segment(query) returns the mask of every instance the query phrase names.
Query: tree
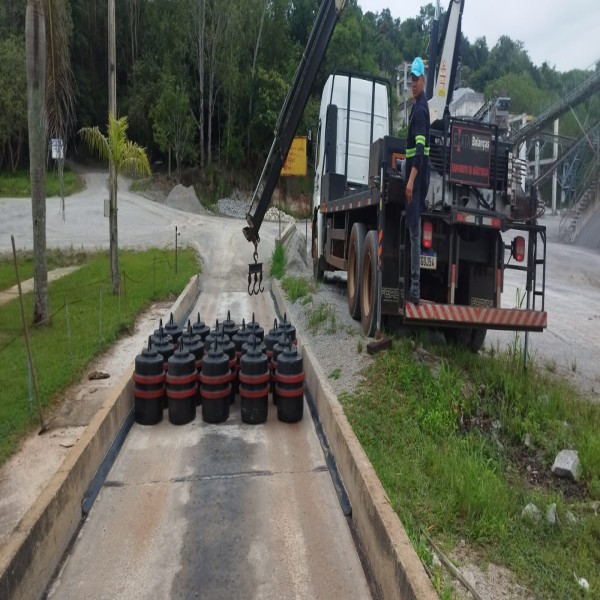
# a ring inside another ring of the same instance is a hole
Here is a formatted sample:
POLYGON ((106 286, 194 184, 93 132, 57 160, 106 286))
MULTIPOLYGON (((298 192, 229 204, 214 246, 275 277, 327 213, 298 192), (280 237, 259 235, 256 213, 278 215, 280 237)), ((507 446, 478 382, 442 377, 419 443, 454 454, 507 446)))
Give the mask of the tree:
POLYGON ((524 112, 536 114, 544 107, 544 103, 545 95, 536 85, 531 76, 528 72, 524 71, 520 73, 508 73, 493 81, 488 84, 485 89, 486 97, 490 97, 496 92, 502 95, 508 95, 511 99, 511 111, 515 113, 524 112))
POLYGON ((26 61, 24 40, 19 39, 15 36, 10 36, 0 41, 0 169, 5 165, 14 172, 19 166, 27 132, 27 82, 25 65, 26 61))
MULTIPOLYGON (((150 176, 150 168, 145 149, 127 139, 127 131, 128 125, 126 115, 116 120, 110 112, 107 135, 103 135, 97 127, 85 127, 79 130, 79 134, 90 149, 94 152, 103 160, 111 161, 115 172, 113 187, 111 191, 115 209, 117 208, 118 175, 124 173, 132 174, 138 176, 150 176)), ((110 227, 110 256, 111 276, 113 293, 118 294, 120 290, 120 275, 118 259, 118 230, 115 222, 115 227, 110 227)))
POLYGON ((36 324, 49 322, 49 302, 46 247, 46 209, 45 186, 48 131, 55 137, 66 140, 73 111, 72 81, 69 58, 69 33, 66 0, 27 0, 25 31, 26 45, 27 99, 33 232, 34 258, 34 296, 33 319, 36 324))
MULTIPOLYGON (((181 174, 181 165, 184 160, 194 160, 196 156, 194 133, 195 125, 191 110, 189 98, 182 86, 176 83, 173 77, 163 77, 160 95, 156 104, 151 111, 151 115, 153 122, 154 137, 161 151, 168 151, 170 158, 171 150, 175 153, 176 169, 176 178, 179 182, 181 174)), ((170 174, 170 160, 169 162, 169 176, 170 174)))
POLYGON ((46 107, 46 31, 43 5, 41 0, 28 0, 26 12, 26 28, 27 99, 28 111, 29 148, 34 256, 34 297, 33 320, 36 324, 47 323, 49 319, 49 302, 46 245, 46 226, 45 167, 47 132, 46 107))

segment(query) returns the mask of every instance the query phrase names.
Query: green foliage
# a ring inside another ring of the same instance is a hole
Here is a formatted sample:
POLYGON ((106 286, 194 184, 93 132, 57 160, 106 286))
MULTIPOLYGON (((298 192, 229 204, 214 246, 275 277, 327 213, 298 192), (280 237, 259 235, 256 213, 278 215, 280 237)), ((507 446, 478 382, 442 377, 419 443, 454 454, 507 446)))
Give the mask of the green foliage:
POLYGON ((299 299, 309 298, 316 289, 316 284, 315 280, 311 278, 309 279, 301 277, 291 276, 287 276, 282 279, 281 284, 289 299, 292 303, 299 299))
MULTIPOLYGON (((83 264, 89 258, 87 253, 83 250, 79 251, 72 248, 70 249, 47 249, 48 270, 64 267, 69 267, 83 264)), ((4 290, 17 284, 14 260, 12 252, 4 254, 0 254, 0 290, 4 290)), ((18 254, 18 262, 19 274, 22 281, 33 277, 34 269, 34 258, 33 251, 20 251, 18 254)))
POLYGON ((548 98, 544 93, 536 84, 528 71, 523 71, 518 73, 513 72, 507 73, 496 79, 488 83, 485 88, 485 93, 486 97, 490 97, 495 91, 502 95, 511 97, 511 111, 517 113, 523 112, 533 114, 540 112, 545 107, 548 102, 548 98))
MULTIPOLYGON (((200 140, 192 139, 204 125, 203 151, 208 157, 209 129, 212 160, 231 169, 250 169, 254 174, 266 155, 273 139, 273 128, 308 39, 320 4, 319 0, 245 0, 208 0, 199 4, 185 0, 171 0, 168 11, 159 2, 132 2, 128 10, 117 11, 118 66, 117 87, 120 111, 129 115, 131 138, 147 148, 149 155, 166 163, 165 149, 182 146, 181 164, 193 163, 200 150, 200 140), (189 132, 174 143, 166 120, 179 115, 180 131, 189 132)), ((348 2, 341 20, 337 25, 297 132, 305 135, 308 129, 316 130, 320 93, 327 76, 335 69, 350 68, 390 78, 394 91, 397 65, 418 55, 427 56, 428 37, 434 11, 432 2, 424 5, 415 16, 395 20, 387 8, 376 13, 363 11, 355 0, 348 2)), ((589 74, 584 71, 559 73, 547 64, 534 67, 522 43, 503 35, 491 49, 484 38, 461 39, 461 71, 459 81, 479 91, 506 89, 513 98, 513 109, 534 114, 589 74)), ((71 57, 77 92, 74 117, 84 127, 103 121, 105 112, 99 99, 106 97, 106 74, 98 65, 106 64, 107 11, 84 0, 71 0, 68 4, 68 32, 72 37, 71 57)), ((23 46, 25 3, 8 0, 0 5, 0 106, 4 107, 3 97, 17 89, 25 72, 12 66, 23 46)), ((560 133, 580 135, 575 117, 565 116, 560 133)), ((0 120, 19 130, 19 121, 0 109, 0 120)), ((589 101, 590 123, 600 112, 597 99, 589 101)), ((7 107, 21 115, 24 93, 7 107)), ((8 160, 0 138, 0 162, 6 167, 8 160)), ((0 126, 0 137, 6 136, 10 128, 0 126)), ((9 147, 17 149, 16 136, 9 147)))
POLYGON ((117 174, 125 173, 138 176, 150 176, 149 162, 144 149, 128 139, 127 134, 128 125, 126 116, 116 119, 110 113, 106 136, 101 133, 97 127, 84 127, 78 132, 89 148, 105 161, 111 160, 117 174))
POLYGON ((271 275, 277 279, 281 279, 284 275, 285 269, 287 263, 287 259, 283 245, 279 242, 276 242, 275 247, 273 251, 271 262, 271 275))
POLYGON ((324 325, 326 328, 326 332, 332 334, 336 332, 337 328, 335 312, 331 306, 324 302, 320 302, 316 307, 314 303, 307 307, 308 327, 314 333, 324 325))
MULTIPOLYGON (((0 172, 0 197, 17 198, 15 197, 31 198, 31 184, 29 171, 19 171, 10 174, 0 172)), ((65 169, 64 174, 64 193, 66 197, 84 189, 84 183, 81 177, 72 171, 65 169)), ((60 182, 58 174, 53 170, 48 172, 45 181, 46 198, 60 195, 60 182)))
POLYGON ((154 136, 155 141, 161 150, 165 152, 170 149, 174 152, 176 163, 177 177, 180 177, 181 167, 184 162, 194 162, 197 156, 195 140, 196 126, 190 112, 191 108, 189 99, 186 91, 180 84, 176 83, 175 78, 170 76, 164 76, 162 82, 161 91, 156 103, 151 110, 154 136))
POLYGON ((595 589, 600 583, 600 575, 594 565, 597 561, 597 519, 581 510, 582 500, 594 501, 600 492, 600 445, 597 434, 600 423, 600 407, 577 398, 577 393, 532 367, 525 371, 515 355, 476 355, 448 347, 420 350, 415 361, 414 341, 402 340, 389 352, 377 355, 359 392, 341 399, 347 415, 413 542, 422 530, 433 530, 440 543, 451 548, 457 539, 466 539, 470 547, 476 547, 483 560, 505 564, 540 597, 566 598, 577 596, 571 572, 583 572, 595 589), (580 484, 562 485, 548 474, 556 452, 565 447, 577 448, 583 466, 580 484), (525 522, 521 517, 522 508, 531 500, 544 512, 548 505, 556 501, 562 523, 559 527, 525 522), (574 526, 566 524, 565 511, 572 510, 580 521, 574 526), (522 442, 527 432, 533 442, 529 450, 522 442), (544 474, 540 485, 532 473, 544 474), (565 550, 556 554, 557 546, 565 550))
POLYGON ((9 36, 4 39, 0 38, 0 169, 7 168, 14 172, 19 165, 27 137, 27 92, 25 62, 25 48, 24 39, 13 36, 9 36))
MULTIPOLYGON (((173 272, 174 252, 153 249, 140 253, 130 251, 120 253, 123 283, 120 296, 114 296, 111 292, 109 260, 106 253, 91 255, 76 253, 60 257, 50 254, 49 264, 55 260, 60 264, 72 261, 81 265, 80 269, 50 284, 50 303, 54 310, 49 327, 29 328, 33 357, 43 405, 49 408, 67 386, 77 381, 92 359, 114 342, 123 331, 133 327, 138 314, 149 306, 152 301, 170 298, 182 291, 192 275, 198 271, 196 256, 192 250, 181 250, 178 255, 178 273, 173 272)), ((3 384, 0 390, 0 465, 4 462, 17 447, 24 434, 36 423, 37 414, 29 409, 28 396, 27 355, 23 338, 18 299, 16 297, 0 309, 0 354, 3 364, 3 384)), ((3 258, 0 262, 0 282, 8 280, 8 272, 14 269, 10 261, 3 258)), ((31 268, 31 254, 23 257, 19 255, 23 276, 27 276, 31 268)), ((31 314, 32 294, 25 294, 25 314, 31 314)))
POLYGON ((336 368, 329 374, 329 378, 334 380, 338 380, 340 377, 341 373, 341 369, 340 368, 336 368))

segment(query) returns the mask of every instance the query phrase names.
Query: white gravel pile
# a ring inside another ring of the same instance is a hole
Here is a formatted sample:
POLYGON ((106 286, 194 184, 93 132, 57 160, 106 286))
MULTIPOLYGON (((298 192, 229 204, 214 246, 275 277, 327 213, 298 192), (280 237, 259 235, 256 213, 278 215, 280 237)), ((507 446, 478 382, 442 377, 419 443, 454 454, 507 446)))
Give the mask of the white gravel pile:
MULTIPOLYGON (((250 199, 244 199, 232 197, 218 199, 217 206, 219 214, 233 218, 245 219, 250 205, 250 199)), ((289 222, 294 221, 293 217, 275 207, 270 207, 265 214, 264 221, 277 222, 281 217, 281 222, 289 222)))

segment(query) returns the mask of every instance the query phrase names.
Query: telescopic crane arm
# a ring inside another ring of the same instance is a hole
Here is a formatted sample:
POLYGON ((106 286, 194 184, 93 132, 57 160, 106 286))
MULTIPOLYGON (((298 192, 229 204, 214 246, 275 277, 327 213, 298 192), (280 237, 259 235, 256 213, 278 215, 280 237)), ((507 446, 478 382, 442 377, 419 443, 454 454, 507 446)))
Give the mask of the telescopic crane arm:
POLYGON ((244 237, 256 246, 260 242, 259 231, 282 168, 288 153, 308 99, 309 95, 335 27, 345 7, 347 0, 323 0, 319 9, 317 17, 293 81, 279 115, 275 129, 275 136, 267 159, 252 199, 246 218, 248 226, 243 229, 244 237))
POLYGON ((433 82, 437 58, 437 41, 433 39, 437 37, 437 26, 436 22, 439 18, 439 3, 436 11, 432 33, 430 60, 430 65, 428 69, 427 96, 431 123, 442 119, 451 102, 453 93, 458 64, 462 16, 464 8, 465 0, 450 0, 443 31, 441 36, 444 40, 437 75, 433 82))

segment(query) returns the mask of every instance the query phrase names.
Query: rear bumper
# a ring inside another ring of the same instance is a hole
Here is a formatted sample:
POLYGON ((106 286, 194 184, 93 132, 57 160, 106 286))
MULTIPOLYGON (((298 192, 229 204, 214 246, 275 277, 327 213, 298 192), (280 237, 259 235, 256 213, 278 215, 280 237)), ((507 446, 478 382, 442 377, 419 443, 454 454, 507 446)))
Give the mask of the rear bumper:
POLYGON ((459 327, 474 327, 490 329, 522 331, 542 331, 547 325, 547 311, 517 309, 485 308, 456 305, 440 304, 423 301, 419 306, 407 301, 404 311, 404 322, 459 327))

